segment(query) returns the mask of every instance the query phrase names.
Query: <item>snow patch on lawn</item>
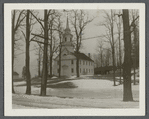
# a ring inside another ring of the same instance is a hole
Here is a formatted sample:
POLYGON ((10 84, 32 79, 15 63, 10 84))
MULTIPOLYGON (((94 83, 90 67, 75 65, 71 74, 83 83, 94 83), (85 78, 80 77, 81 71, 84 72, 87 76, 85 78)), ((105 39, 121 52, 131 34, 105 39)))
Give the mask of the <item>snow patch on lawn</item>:
POLYGON ((102 80, 98 81, 100 80, 88 79, 82 79, 78 80, 74 80, 71 82, 75 83, 73 84, 79 87, 77 88, 90 89, 105 89, 106 87, 106 89, 110 87, 112 87, 113 83, 113 82, 105 80, 102 80))
POLYGON ((50 79, 54 79, 59 77, 54 76, 50 79))
POLYGON ((21 81, 19 82, 14 82, 14 86, 26 84, 26 81, 21 81))

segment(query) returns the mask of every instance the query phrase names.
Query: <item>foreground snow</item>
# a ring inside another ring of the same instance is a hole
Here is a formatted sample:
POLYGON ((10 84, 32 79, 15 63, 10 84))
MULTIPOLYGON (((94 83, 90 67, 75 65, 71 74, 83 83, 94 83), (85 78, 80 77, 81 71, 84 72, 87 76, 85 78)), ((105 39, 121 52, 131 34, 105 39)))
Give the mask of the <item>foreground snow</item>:
POLYGON ((123 85, 113 86, 113 81, 106 80, 88 79, 79 79, 77 80, 69 80, 56 83, 52 84, 58 84, 62 83, 69 82, 76 86, 78 88, 47 88, 47 96, 45 97, 38 96, 40 93, 40 88, 37 88, 37 86, 32 86, 32 94, 34 95, 25 95, 26 86, 16 86, 22 84, 26 83, 24 81, 15 83, 15 90, 17 94, 13 94, 13 108, 63 108, 138 108, 139 104, 139 85, 132 85, 133 96, 136 101, 134 102, 124 102, 122 101, 123 95, 123 85))
POLYGON ((13 105, 12 105, 14 109, 26 108, 30 109, 37 108, 131 108, 138 108, 138 103, 140 102, 123 102, 122 100, 118 99, 87 99, 71 98, 67 98, 49 97, 45 97, 30 95, 31 96, 27 95, 21 94, 20 95, 16 94, 13 94, 13 105))

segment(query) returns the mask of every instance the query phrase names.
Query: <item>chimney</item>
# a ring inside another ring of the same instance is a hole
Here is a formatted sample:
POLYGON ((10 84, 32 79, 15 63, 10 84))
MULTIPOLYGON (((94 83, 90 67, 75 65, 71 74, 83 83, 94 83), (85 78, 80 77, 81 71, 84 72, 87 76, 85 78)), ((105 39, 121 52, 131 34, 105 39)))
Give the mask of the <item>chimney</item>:
POLYGON ((88 53, 88 57, 91 58, 90 55, 90 53, 88 53))

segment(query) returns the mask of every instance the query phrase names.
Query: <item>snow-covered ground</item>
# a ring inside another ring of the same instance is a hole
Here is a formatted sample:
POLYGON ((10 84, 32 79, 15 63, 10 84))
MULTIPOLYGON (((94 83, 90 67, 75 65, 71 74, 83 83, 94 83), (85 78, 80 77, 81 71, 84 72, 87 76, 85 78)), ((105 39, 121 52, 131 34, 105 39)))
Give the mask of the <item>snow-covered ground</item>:
POLYGON ((132 102, 124 102, 122 101, 123 95, 123 85, 113 86, 113 81, 105 80, 99 79, 101 80, 93 79, 80 79, 76 80, 69 80, 56 83, 52 85, 65 83, 67 82, 71 83, 77 87, 75 88, 47 88, 47 96, 45 97, 38 96, 40 93, 40 88, 35 87, 37 86, 32 86, 32 94, 34 95, 25 95, 26 86, 16 86, 21 84, 25 84, 25 81, 17 82, 15 82, 15 88, 16 94, 13 94, 13 108, 63 108, 137 108, 139 105, 139 85, 132 85, 133 96, 136 101, 132 102))
POLYGON ((83 98, 85 99, 75 98, 68 98, 50 97, 44 97, 32 95, 24 95, 13 94, 13 108, 17 109, 26 108, 30 109, 37 108, 136 108, 140 107, 137 105, 140 103, 136 102, 124 102, 120 99, 91 99, 83 98))

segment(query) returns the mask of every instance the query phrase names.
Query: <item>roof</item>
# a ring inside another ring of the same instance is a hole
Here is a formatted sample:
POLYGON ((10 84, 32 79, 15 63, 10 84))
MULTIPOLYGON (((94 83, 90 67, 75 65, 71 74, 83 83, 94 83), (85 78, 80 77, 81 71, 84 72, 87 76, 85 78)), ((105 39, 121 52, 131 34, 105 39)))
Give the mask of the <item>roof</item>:
MULTIPOLYGON (((91 58, 84 54, 85 53, 78 52, 78 55, 79 59, 90 61, 94 62, 91 58)), ((64 48, 62 52, 65 50, 66 50, 70 53, 69 54, 75 55, 73 56, 77 57, 77 54, 75 50, 74 53, 70 52, 69 51, 67 48, 64 48)), ((59 58, 59 56, 58 54, 56 58, 54 59, 56 60, 58 56, 59 58)))
POLYGON ((76 52, 76 51, 73 53, 72 54, 77 57, 77 55, 78 55, 79 59, 86 60, 94 62, 92 59, 83 53, 78 52, 78 54, 76 52))
POLYGON ((20 75, 16 72, 13 72, 13 75, 20 75))
POLYGON ((115 71, 118 67, 114 66, 115 67, 111 66, 105 66, 103 67, 99 67, 95 68, 95 71, 102 71, 109 70, 113 70, 114 67, 115 71))

